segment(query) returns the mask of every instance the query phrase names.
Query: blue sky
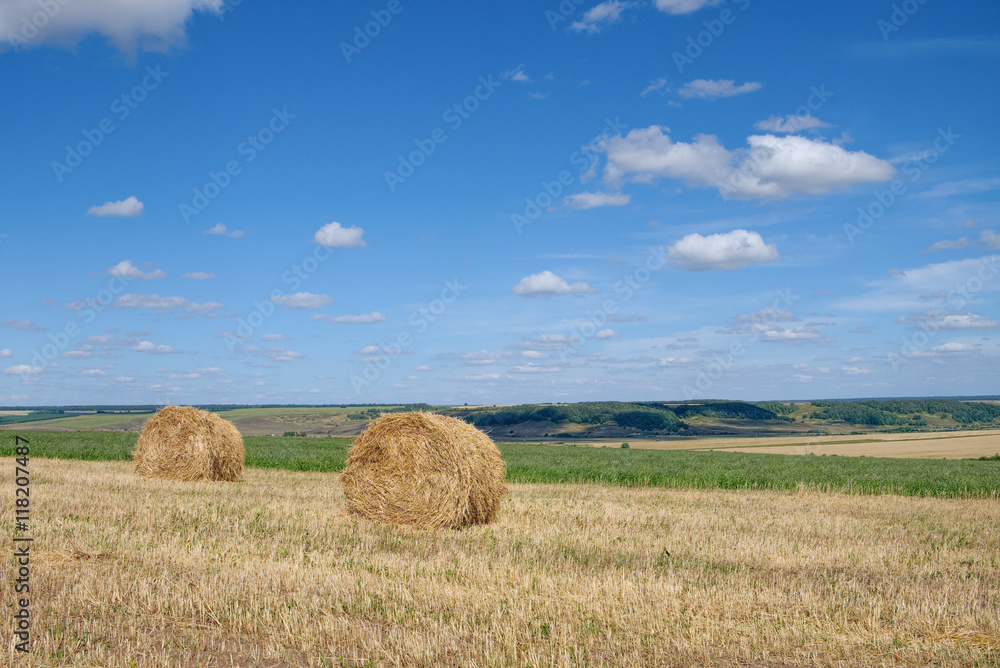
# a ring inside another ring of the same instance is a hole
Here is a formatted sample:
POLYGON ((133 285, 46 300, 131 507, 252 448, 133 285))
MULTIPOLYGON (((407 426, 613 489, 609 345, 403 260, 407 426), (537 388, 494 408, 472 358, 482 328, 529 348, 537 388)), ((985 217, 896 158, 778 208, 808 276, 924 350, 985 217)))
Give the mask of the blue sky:
POLYGON ((765 3, 758 0, 528 3, 313 2, 6 0, 0 4, 0 76, 6 89, 0 167, 0 405, 87 403, 460 403, 719 398, 763 399, 994 394, 1000 377, 1000 85, 1000 5, 987 1, 765 3))

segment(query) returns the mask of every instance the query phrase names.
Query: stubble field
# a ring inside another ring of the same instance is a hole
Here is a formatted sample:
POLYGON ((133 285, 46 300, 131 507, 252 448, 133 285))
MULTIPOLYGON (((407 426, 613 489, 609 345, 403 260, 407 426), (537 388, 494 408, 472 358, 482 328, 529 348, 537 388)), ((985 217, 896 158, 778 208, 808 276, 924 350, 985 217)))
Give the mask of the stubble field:
MULTIPOLYGON (((250 468, 243 484, 177 483, 139 479, 130 463, 32 459, 32 628, 34 665, 45 666, 602 666, 698 665, 713 666, 988 666, 1000 662, 1000 500, 848 495, 813 491, 681 490, 580 485, 512 484, 497 524, 463 531, 427 532, 374 525, 348 516, 335 474, 250 468)), ((2 578, 0 625, 11 628, 12 579, 2 578)), ((13 499, 13 459, 3 458, 0 498, 13 499)), ((2 530, 11 536, 11 513, 3 513, 2 530)))

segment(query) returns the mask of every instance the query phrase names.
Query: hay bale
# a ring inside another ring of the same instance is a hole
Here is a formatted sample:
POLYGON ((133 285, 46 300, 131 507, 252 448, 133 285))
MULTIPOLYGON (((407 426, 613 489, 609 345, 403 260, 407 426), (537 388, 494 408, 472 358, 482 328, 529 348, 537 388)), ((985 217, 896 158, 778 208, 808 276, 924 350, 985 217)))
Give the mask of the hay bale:
POLYGON ((378 522, 424 528, 456 528, 492 522, 497 515, 501 498, 505 492, 505 465, 496 446, 488 436, 470 424, 454 418, 431 413, 412 412, 385 415, 370 423, 352 445, 340 480, 351 512, 378 522))
POLYGON ((185 481, 211 480, 216 481, 241 481, 244 461, 244 448, 240 433, 232 423, 212 413, 191 407, 166 406, 148 420, 142 430, 133 454, 137 472, 143 476, 185 481))

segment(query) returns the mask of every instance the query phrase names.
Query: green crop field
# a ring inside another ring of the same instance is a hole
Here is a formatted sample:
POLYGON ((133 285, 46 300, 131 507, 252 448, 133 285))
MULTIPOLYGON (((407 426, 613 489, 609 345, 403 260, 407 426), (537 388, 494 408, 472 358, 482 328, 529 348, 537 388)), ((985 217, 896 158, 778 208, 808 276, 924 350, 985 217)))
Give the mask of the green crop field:
MULTIPOLYGON (((644 486, 715 489, 765 489, 784 490, 800 488, 867 494, 891 493, 918 496, 978 498, 1000 496, 1000 461, 911 459, 759 454, 673 450, 649 450, 499 443, 507 468, 507 478, 512 482, 569 483, 597 483, 631 487, 644 486)), ((328 472, 342 469, 351 438, 252 437, 244 437, 247 467, 328 472)), ((135 433, 107 432, 30 432, 32 456, 92 460, 128 460, 137 438, 135 433)), ((12 456, 15 441, 12 434, 0 440, 0 456, 12 456)))

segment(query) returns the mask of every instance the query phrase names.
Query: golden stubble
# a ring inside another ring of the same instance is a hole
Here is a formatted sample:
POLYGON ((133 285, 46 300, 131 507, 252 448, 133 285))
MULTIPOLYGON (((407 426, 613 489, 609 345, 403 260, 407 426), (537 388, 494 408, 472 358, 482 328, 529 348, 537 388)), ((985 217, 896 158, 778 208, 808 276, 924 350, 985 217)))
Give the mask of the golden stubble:
MULTIPOLYGON (((32 459, 32 660, 38 666, 604 666, 985 666, 1000 663, 1000 500, 957 500, 799 492, 630 489, 592 485, 511 485, 496 524, 457 531, 402 529, 349 517, 336 475, 249 469, 242 483, 186 483, 140 478, 130 464, 32 459)), ((0 591, 0 624, 11 629, 13 582, 6 557, 0 591)), ((0 458, 0 498, 12 505, 14 461, 0 458)), ((29 665, 4 647, 0 664, 29 665)), ((4 534, 12 535, 12 509, 1 514, 4 534)))

